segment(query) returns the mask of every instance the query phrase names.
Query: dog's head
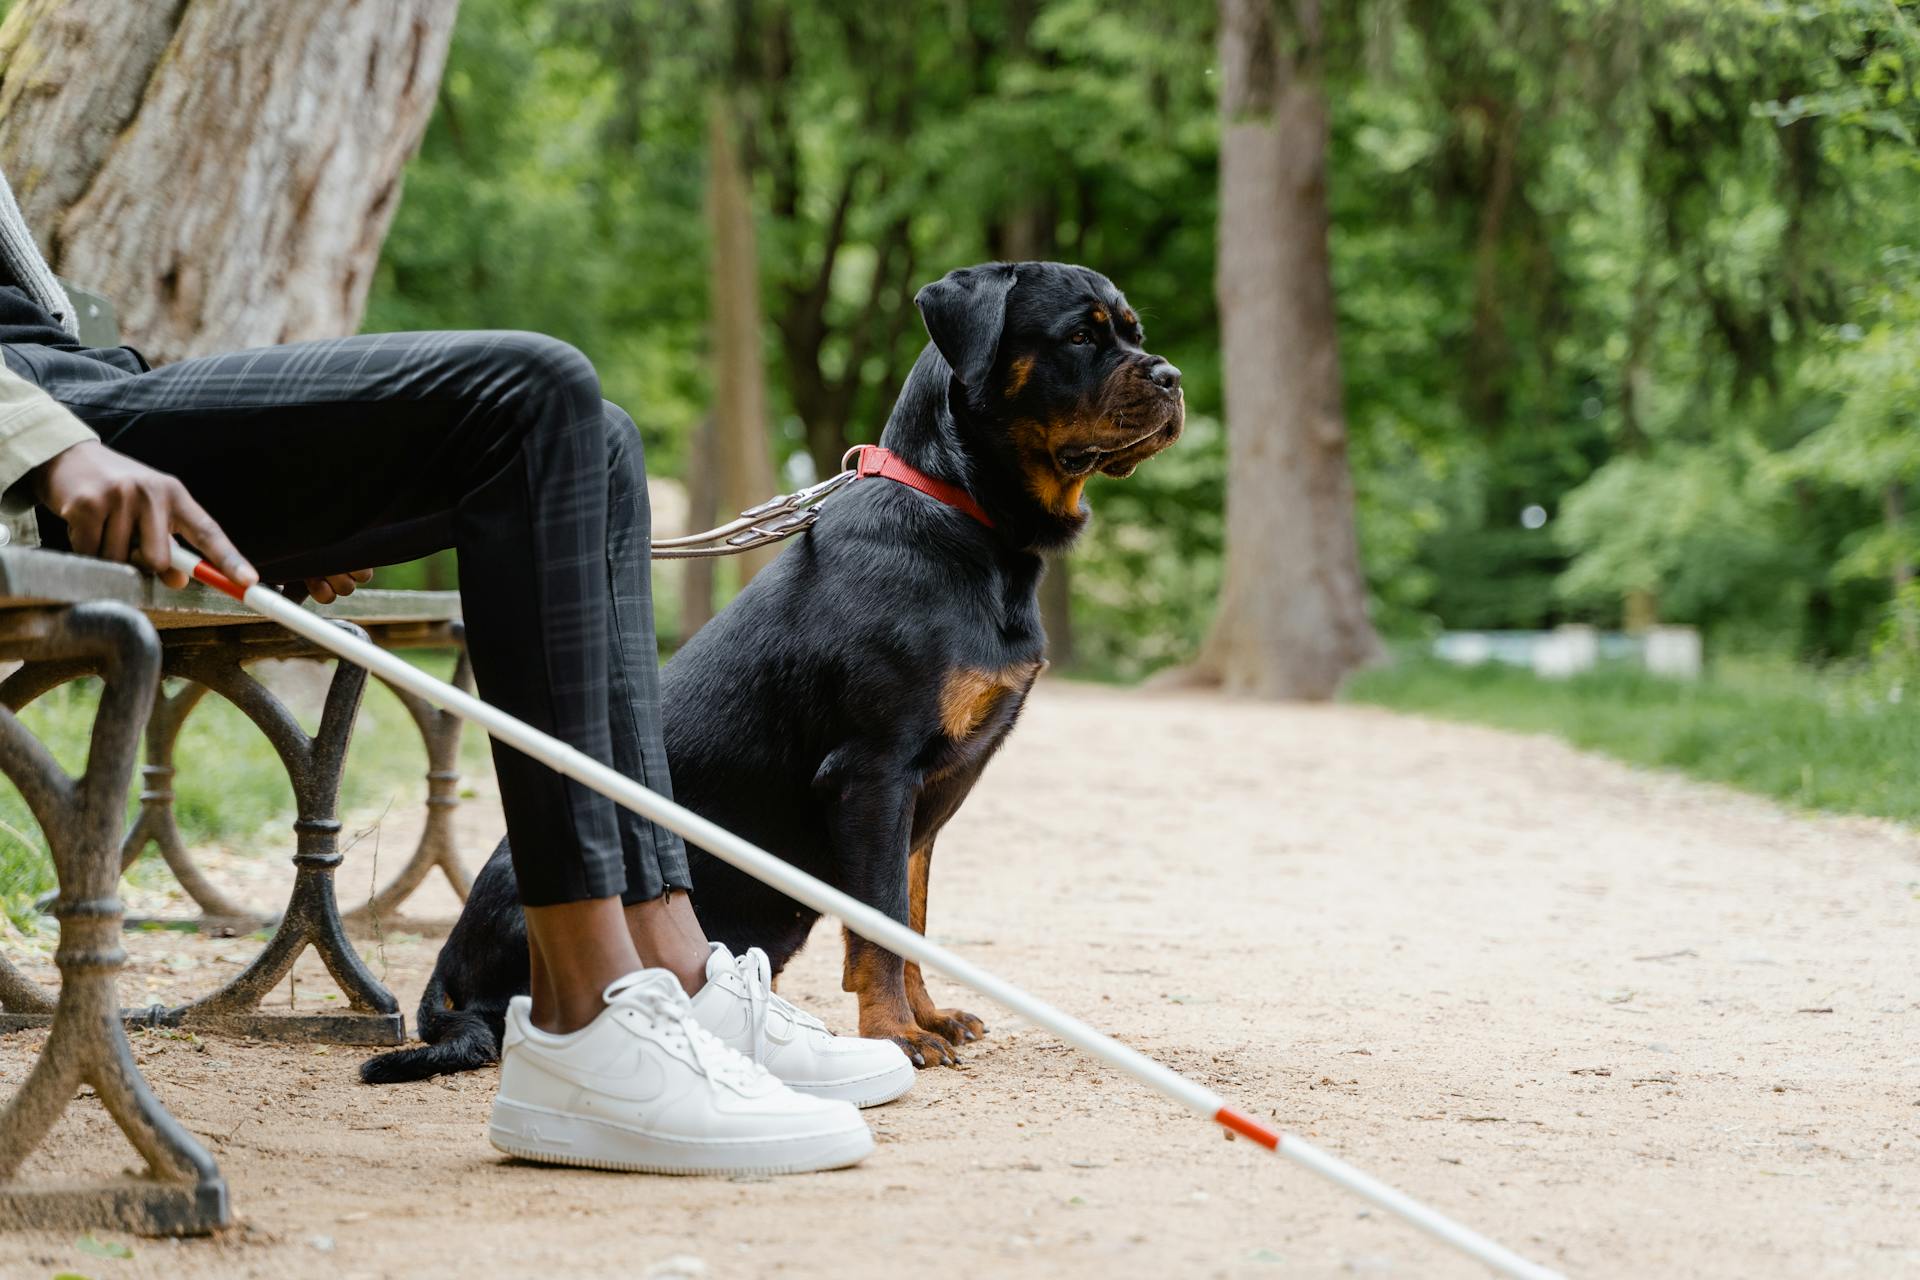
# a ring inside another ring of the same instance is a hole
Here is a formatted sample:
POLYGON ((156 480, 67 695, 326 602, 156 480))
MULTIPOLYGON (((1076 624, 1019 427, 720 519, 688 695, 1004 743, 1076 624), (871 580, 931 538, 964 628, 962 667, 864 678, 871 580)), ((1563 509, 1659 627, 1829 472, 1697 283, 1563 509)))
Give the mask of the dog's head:
POLYGON ((1162 357, 1146 352, 1140 318, 1108 278, 1087 268, 1051 262, 994 263, 957 270, 921 289, 915 298, 936 348, 964 390, 964 405, 953 404, 955 424, 973 447, 1011 462, 1026 496, 1050 517, 1076 528, 1085 518, 1082 488, 1093 471, 1120 477, 1179 438, 1185 417, 1179 370, 1162 357))

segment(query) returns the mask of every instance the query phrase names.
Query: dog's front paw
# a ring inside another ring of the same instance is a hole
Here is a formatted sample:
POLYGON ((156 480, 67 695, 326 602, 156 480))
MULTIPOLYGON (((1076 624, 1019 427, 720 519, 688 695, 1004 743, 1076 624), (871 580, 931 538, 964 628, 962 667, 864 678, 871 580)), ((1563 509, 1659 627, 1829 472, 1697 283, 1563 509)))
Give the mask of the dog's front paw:
POLYGON ((987 1035, 987 1029, 981 1019, 965 1011, 952 1008, 938 1008, 916 1017, 919 1026, 940 1036, 953 1045, 977 1040, 987 1035))
POLYGON ((952 1042, 937 1032, 925 1029, 909 1021, 873 1026, 862 1023, 861 1032, 862 1037, 890 1040, 899 1045, 916 1067, 925 1068, 939 1065, 958 1066, 960 1061, 952 1042))

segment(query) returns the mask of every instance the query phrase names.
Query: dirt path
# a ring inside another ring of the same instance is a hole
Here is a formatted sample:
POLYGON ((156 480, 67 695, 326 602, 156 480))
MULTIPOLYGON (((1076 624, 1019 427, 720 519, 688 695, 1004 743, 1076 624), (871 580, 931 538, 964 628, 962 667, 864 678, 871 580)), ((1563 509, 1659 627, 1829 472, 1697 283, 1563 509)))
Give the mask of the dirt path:
MULTIPOLYGON (((1279 708, 1117 693, 1050 683, 939 848, 933 905, 935 936, 1512 1245, 1580 1276, 1891 1276, 1920 1274, 1920 836, 1881 823, 1797 817, 1759 801, 1613 765, 1552 742, 1350 708, 1279 708)), ((0 1275, 113 1277, 766 1276, 1476 1276, 1475 1268, 1246 1143, 1234 1143, 1033 1031, 977 1006, 994 1030, 961 1071, 931 1071, 902 1102, 870 1113, 880 1149, 855 1171, 775 1181, 667 1180, 508 1166, 483 1141, 492 1074, 373 1092, 352 1079, 359 1052, 138 1037, 145 1068, 162 1098, 217 1152, 243 1223, 213 1242, 138 1242, 131 1262, 87 1257, 68 1236, 0 1236, 0 1275)), ((129 988, 202 989, 253 947, 249 942, 141 937, 129 988)), ((29 1176, 114 1171, 128 1155, 92 1102, 77 1105, 29 1176)), ((782 989, 840 1026, 852 1010, 837 988, 837 940, 822 929, 782 989)), ((438 940, 400 933, 377 955, 409 1012, 438 940)), ((0 1090, 18 1082, 39 1038, 0 1040, 0 1090)), ((300 981, 299 1002, 321 1008, 317 973, 300 981)), ((382 858, 405 846, 394 818, 382 858)))

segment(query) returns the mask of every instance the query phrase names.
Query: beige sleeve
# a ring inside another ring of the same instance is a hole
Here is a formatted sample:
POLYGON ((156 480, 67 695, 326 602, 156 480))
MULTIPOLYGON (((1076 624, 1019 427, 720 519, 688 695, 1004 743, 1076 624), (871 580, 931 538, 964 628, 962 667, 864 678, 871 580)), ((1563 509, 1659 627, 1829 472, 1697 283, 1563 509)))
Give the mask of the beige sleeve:
POLYGON ((74 444, 98 438, 86 425, 35 385, 0 365, 0 492, 0 519, 12 517, 31 509, 34 497, 22 481, 36 468, 74 444))

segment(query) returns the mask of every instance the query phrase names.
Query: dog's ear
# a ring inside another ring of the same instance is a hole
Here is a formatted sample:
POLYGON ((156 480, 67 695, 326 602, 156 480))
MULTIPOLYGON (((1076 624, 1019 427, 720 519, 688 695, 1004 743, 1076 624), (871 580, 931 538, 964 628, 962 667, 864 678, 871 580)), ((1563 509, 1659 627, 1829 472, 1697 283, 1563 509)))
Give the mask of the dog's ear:
POLYGON ((1005 321, 1007 297, 1016 281, 1016 272, 1011 264, 998 263, 956 270, 922 288, 914 298, 933 342, 963 385, 975 389, 982 384, 993 367, 1005 321))

